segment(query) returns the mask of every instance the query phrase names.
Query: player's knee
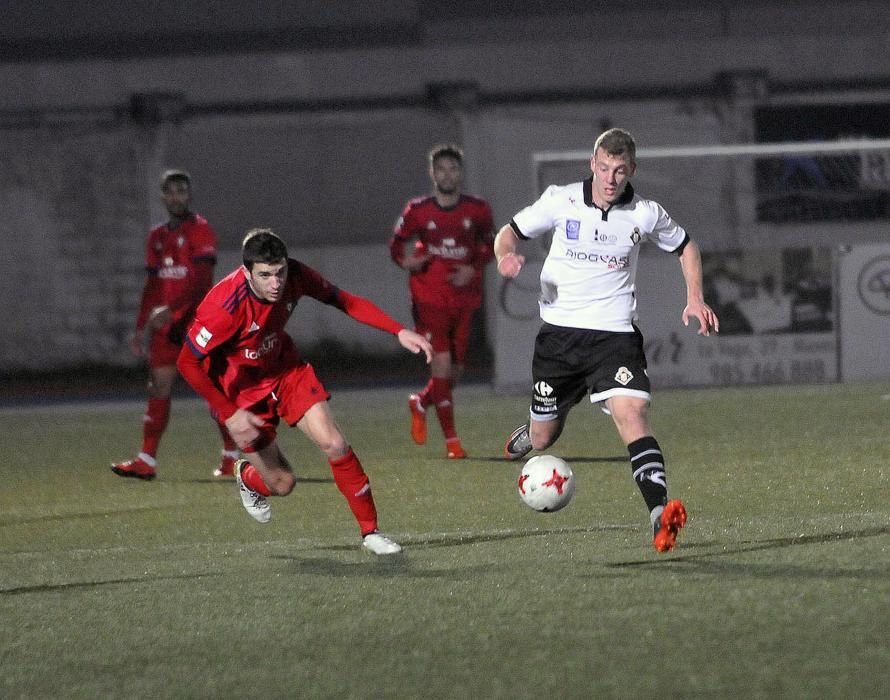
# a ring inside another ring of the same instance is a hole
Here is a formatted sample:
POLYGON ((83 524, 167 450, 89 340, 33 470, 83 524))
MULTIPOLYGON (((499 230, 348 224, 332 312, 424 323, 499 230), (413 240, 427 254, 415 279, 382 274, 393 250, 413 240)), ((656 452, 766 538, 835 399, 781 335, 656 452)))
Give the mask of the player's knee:
POLYGON ((270 483, 267 484, 274 495, 279 496, 287 496, 294 489, 296 482, 296 477, 292 472, 286 471, 279 471, 270 479, 270 483))
POLYGON ((328 459, 338 459, 346 455, 350 447, 344 436, 339 433, 331 435, 324 440, 318 443, 319 448, 322 450, 328 459))

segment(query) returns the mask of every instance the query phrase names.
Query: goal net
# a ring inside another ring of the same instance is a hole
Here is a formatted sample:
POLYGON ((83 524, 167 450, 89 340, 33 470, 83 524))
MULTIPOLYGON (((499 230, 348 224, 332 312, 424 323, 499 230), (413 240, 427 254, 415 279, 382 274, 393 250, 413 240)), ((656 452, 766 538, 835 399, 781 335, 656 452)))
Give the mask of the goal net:
MULTIPOLYGON (((637 156, 640 167, 634 181, 646 196, 663 202, 670 211, 677 210, 674 202, 695 199, 723 212, 724 225, 734 226, 736 222, 789 224, 837 221, 852 222, 871 221, 890 218, 890 139, 850 139, 826 141, 671 147, 640 149, 637 156)), ((540 193, 548 184, 564 184, 589 175, 590 151, 552 151, 533 154, 535 186, 540 193)), ((722 222, 711 220, 710 227, 722 222)))

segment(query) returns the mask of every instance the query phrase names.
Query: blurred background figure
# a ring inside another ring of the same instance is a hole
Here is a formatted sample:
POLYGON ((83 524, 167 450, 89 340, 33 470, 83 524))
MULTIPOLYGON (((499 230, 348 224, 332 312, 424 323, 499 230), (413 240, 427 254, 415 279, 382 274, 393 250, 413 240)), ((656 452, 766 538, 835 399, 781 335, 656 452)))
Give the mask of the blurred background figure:
POLYGON ((493 223, 491 208, 485 200, 462 192, 463 152, 458 146, 442 143, 429 152, 429 174, 433 187, 432 194, 412 199, 406 205, 396 224, 390 243, 390 254, 395 263, 409 272, 409 286, 416 331, 429 339, 434 350, 430 379, 421 391, 410 395, 408 403, 411 414, 411 434, 415 444, 425 444, 427 438, 426 409, 433 405, 446 442, 446 458, 459 459, 467 457, 456 431, 452 388, 462 373, 469 344, 473 315, 482 303, 483 268, 492 259, 493 223))
MULTIPOLYGON (((131 346, 134 355, 147 357, 149 372, 147 409, 143 417, 143 445, 135 458, 112 464, 112 471, 121 476, 150 480, 156 477, 158 447, 169 420, 172 390, 178 374, 175 364, 187 330, 198 304, 212 285, 217 252, 217 236, 204 217, 191 211, 191 179, 187 172, 180 170, 166 170, 161 177, 161 199, 169 215, 169 221, 152 229, 148 235, 145 264, 147 273, 131 346)), ((220 464, 213 473, 218 477, 233 476, 234 463, 241 454, 224 426, 216 420, 223 442, 220 464)))

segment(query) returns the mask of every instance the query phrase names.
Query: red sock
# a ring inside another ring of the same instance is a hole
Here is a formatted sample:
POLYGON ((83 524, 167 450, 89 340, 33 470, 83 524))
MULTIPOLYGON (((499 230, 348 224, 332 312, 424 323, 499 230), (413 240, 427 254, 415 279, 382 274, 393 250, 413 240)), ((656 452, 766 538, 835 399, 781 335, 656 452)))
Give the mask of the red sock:
POLYGON ((241 473, 241 479, 246 486, 252 490, 264 496, 272 496, 271 491, 264 481, 256 468, 251 463, 242 468, 241 473))
POLYGON ((435 377, 431 379, 432 385, 432 389, 431 393, 437 416, 445 438, 448 439, 457 437, 454 421, 453 402, 452 396, 451 381, 448 379, 435 377))
POLYGON ((425 408, 429 406, 433 403, 432 396, 431 397, 433 386, 433 381, 431 378, 425 387, 425 388, 418 393, 420 400, 421 405, 425 408))
POLYGON ((157 454, 159 443, 169 421, 171 398, 149 398, 146 412, 143 417, 143 438, 142 451, 154 458, 157 454))
POLYGON ((224 423, 222 422, 216 421, 223 443, 223 449, 228 452, 235 452, 239 449, 235 441, 231 437, 224 423))
POLYGON ((347 501, 352 512, 358 523, 363 536, 377 530, 377 512, 371 491, 369 480, 358 458, 350 448, 346 455, 329 461, 336 484, 347 501))

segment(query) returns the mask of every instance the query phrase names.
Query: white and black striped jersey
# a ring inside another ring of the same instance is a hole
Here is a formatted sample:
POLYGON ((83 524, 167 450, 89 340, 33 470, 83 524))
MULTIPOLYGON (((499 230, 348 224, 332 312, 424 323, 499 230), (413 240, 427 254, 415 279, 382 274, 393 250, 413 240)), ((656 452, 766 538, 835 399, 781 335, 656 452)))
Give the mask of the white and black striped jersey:
POLYGON ((680 253, 690 238, 684 229, 676 224, 660 204, 637 196, 629 182, 620 198, 606 210, 599 209, 592 199, 592 178, 583 181, 563 186, 550 186, 536 202, 517 213, 510 225, 520 239, 531 239, 553 232, 552 242, 541 272, 540 314, 543 321, 560 326, 622 332, 632 331, 636 313, 635 278, 640 245, 649 240, 666 252, 680 253))

